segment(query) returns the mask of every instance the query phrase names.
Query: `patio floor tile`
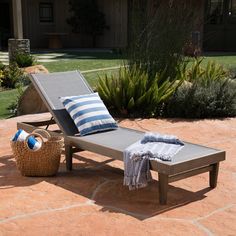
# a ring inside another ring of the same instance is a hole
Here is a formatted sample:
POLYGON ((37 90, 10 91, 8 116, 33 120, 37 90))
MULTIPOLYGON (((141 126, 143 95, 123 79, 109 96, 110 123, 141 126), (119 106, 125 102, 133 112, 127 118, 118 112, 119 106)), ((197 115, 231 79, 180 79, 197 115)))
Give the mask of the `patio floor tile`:
POLYGON ((16 130, 16 121, 38 120, 50 117, 48 113, 24 116, 0 121, 0 236, 18 235, 128 235, 234 235, 236 231, 236 163, 235 159, 236 149, 236 119, 208 120, 181 120, 149 119, 121 120, 119 125, 146 131, 150 130, 165 133, 175 134, 181 139, 225 150, 227 154, 226 159, 220 166, 218 186, 214 189, 209 189, 208 174, 203 174, 179 181, 170 184, 168 195, 168 204, 164 206, 159 204, 158 180, 157 173, 153 173, 154 180, 144 189, 129 191, 123 184, 123 163, 87 151, 75 154, 73 160, 73 171, 67 173, 65 165, 65 157, 62 156, 58 175, 54 177, 43 178, 23 177, 16 168, 15 161, 10 148, 9 140, 16 130))

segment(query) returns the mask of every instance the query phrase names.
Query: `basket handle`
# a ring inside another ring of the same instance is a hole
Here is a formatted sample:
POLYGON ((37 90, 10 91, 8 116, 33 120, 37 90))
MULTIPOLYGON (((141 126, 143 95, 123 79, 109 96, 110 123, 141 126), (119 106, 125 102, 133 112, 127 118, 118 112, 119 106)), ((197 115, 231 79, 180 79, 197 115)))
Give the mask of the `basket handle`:
POLYGON ((43 147, 44 143, 43 137, 39 134, 37 133, 32 133, 30 134, 26 137, 26 138, 24 142, 24 144, 28 149, 29 150, 33 152, 37 152, 38 151, 43 147), (28 145, 28 141, 31 136, 38 137, 41 141, 41 147, 40 148, 36 150, 30 149, 28 145))
POLYGON ((46 137, 44 138, 50 139, 51 138, 51 134, 47 131, 44 129, 36 129, 30 134, 35 134, 33 135, 37 134, 42 135, 39 133, 45 134, 46 137))

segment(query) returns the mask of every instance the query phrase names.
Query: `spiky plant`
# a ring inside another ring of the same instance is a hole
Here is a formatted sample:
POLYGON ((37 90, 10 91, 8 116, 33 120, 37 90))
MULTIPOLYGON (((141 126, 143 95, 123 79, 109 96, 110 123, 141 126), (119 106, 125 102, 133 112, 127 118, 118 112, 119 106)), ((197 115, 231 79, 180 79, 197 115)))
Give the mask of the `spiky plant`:
POLYGON ((157 74, 153 80, 149 81, 148 73, 143 71, 137 66, 133 66, 132 68, 124 68, 120 69, 118 76, 111 75, 111 77, 106 76, 99 79, 98 88, 99 94, 104 102, 109 108, 114 110, 118 112, 119 114, 129 116, 146 116, 150 117, 156 115, 156 111, 158 110, 160 105, 170 97, 174 92, 181 82, 181 80, 175 81, 170 81, 169 79, 165 79, 164 82, 160 83, 158 82, 162 81, 163 74, 157 74))

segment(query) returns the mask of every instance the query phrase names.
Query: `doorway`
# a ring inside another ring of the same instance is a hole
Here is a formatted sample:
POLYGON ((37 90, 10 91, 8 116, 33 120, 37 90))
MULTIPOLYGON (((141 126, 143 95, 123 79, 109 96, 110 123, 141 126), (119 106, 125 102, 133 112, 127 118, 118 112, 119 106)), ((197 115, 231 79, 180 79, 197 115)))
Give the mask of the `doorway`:
POLYGON ((0 50, 5 49, 7 48, 8 40, 11 36, 11 26, 10 9, 10 5, 9 1, 5 0, 0 0, 0 50))
POLYGON ((205 51, 236 51, 236 0, 207 0, 206 3, 205 14, 204 37, 203 43, 203 47, 205 51))

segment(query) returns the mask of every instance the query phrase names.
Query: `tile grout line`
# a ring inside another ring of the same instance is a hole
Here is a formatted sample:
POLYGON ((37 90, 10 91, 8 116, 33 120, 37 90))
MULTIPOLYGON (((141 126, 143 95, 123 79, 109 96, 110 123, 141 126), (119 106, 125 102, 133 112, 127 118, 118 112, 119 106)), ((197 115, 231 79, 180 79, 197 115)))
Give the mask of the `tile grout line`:
POLYGON ((197 221, 192 221, 193 226, 194 225, 203 231, 209 236, 213 236, 214 235, 213 232, 212 232, 206 227, 199 222, 197 221))
POLYGON ((214 235, 209 229, 199 222, 200 220, 205 219, 206 219, 211 216, 215 214, 216 213, 225 211, 225 210, 230 208, 236 204, 230 204, 224 207, 216 209, 218 210, 213 211, 210 213, 202 217, 198 217, 197 219, 193 220, 193 222, 192 223, 202 229, 210 236, 214 235))
POLYGON ((175 221, 191 223, 193 225, 194 225, 202 231, 203 231, 209 236, 213 236, 214 234, 207 228, 198 222, 193 220, 184 219, 180 218, 175 218, 161 217, 157 217, 158 220, 175 221))
POLYGON ((41 215, 42 214, 49 213, 53 212, 62 211, 79 207, 87 206, 91 206, 94 205, 92 201, 90 200, 86 201, 88 202, 76 204, 63 207, 57 208, 50 208, 46 210, 40 210, 35 212, 29 213, 18 215, 12 217, 0 219, 0 224, 8 222, 14 220, 26 218, 33 216, 41 215))
POLYGON ((101 183, 96 187, 91 195, 91 201, 96 201, 94 200, 96 196, 96 195, 103 186, 110 182, 115 182, 115 180, 111 180, 104 178, 104 181, 101 183))
POLYGON ((92 200, 88 200, 86 203, 70 205, 65 207, 57 208, 51 209, 53 208, 46 210, 42 210, 31 213, 18 215, 11 217, 3 219, 0 219, 0 224, 3 223, 18 219, 27 218, 31 216, 34 216, 47 213, 59 211, 62 211, 78 207, 84 206, 88 206, 95 205, 93 200, 97 192, 98 190, 99 192, 99 188, 108 182, 110 181, 106 179, 104 181, 96 187, 92 194, 91 199, 92 200))
POLYGON ((219 208, 214 211, 213 211, 210 213, 204 216, 196 218, 194 221, 199 221, 207 218, 215 214, 215 213, 222 212, 228 209, 230 209, 230 208, 235 206, 236 204, 232 203, 233 204, 228 204, 227 206, 220 208, 219 208))
POLYGON ((234 204, 230 204, 224 207, 216 209, 218 210, 213 211, 210 213, 202 217, 199 217, 194 220, 192 220, 192 223, 201 229, 205 232, 208 234, 206 235, 212 236, 215 234, 209 230, 209 229, 199 222, 201 220, 206 219, 211 216, 215 214, 215 213, 222 212, 236 205, 234 204))

